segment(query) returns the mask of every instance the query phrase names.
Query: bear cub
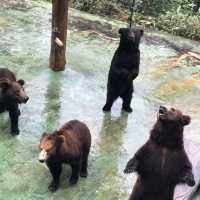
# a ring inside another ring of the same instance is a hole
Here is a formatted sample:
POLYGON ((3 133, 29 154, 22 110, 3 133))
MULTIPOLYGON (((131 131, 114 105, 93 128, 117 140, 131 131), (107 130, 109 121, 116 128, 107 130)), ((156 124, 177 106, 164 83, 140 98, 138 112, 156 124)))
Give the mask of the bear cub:
POLYGON ((150 137, 148 141, 138 150, 133 158, 128 162, 124 172, 127 173, 138 172, 138 178, 135 185, 129 200, 173 200, 174 189, 177 184, 185 183, 189 186, 194 186, 195 182, 194 177, 192 171, 192 166, 188 158, 184 149, 183 140, 183 136, 184 126, 190 124, 190 117, 181 113, 182 112, 173 108, 169 110, 165 107, 161 106, 158 113, 157 121, 151 131, 150 137))
POLYGON ((25 103, 28 101, 29 97, 27 96, 25 91, 23 87, 25 83, 24 80, 21 79, 17 81, 16 78, 15 74, 11 71, 5 68, 0 68, 0 87, 1 91, 0 100, 0 113, 5 112, 3 111, 8 111, 11 122, 11 132, 14 136, 15 135, 19 134, 18 122, 19 114, 20 116, 19 104, 25 103))
POLYGON ((133 85, 133 80, 137 77, 139 73, 140 57, 140 52, 139 48, 140 40, 143 35, 143 30, 138 28, 122 28, 119 30, 120 38, 120 42, 119 46, 116 51, 112 60, 110 69, 109 71, 107 87, 107 96, 106 103, 103 108, 103 111, 107 112, 110 111, 113 104, 115 100, 121 96, 123 103, 121 108, 127 112, 132 112, 131 104, 132 96, 134 90, 133 85))
POLYGON ((46 163, 49 169, 53 179, 50 185, 49 184, 49 189, 53 192, 57 190, 59 186, 59 182, 60 176, 62 169, 62 164, 69 164, 72 169, 72 174, 69 180, 70 184, 76 184, 79 178, 79 174, 82 177, 87 177, 88 171, 87 172, 88 162, 88 156, 90 151, 91 143, 91 135, 89 130, 87 126, 83 123, 77 120, 73 120, 66 123, 59 131, 55 131, 51 134, 47 133, 44 133, 41 138, 39 148, 40 148, 39 161, 46 163))

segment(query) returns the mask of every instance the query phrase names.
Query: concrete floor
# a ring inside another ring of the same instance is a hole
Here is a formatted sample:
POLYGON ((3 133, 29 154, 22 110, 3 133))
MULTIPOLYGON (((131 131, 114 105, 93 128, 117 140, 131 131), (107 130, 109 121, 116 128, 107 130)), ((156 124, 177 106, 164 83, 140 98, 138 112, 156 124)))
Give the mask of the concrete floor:
MULTIPOLYGON (((67 55, 68 61, 65 72, 53 73, 48 68, 48 58, 50 46, 50 31, 51 5, 47 3, 34 3, 30 9, 26 10, 0 9, 0 67, 7 67, 16 72, 18 78, 26 79, 26 90, 30 98, 28 104, 21 106, 22 114, 20 120, 20 136, 12 137, 9 133, 9 123, 7 114, 1 114, 0 119, 0 200, 24 200, 31 199, 36 200, 53 199, 86 200, 124 200, 128 198, 137 175, 124 175, 123 170, 129 158, 133 156, 135 152, 147 139, 151 128, 156 119, 156 115, 159 105, 173 106, 180 109, 185 113, 191 115, 193 123, 185 129, 186 147, 194 152, 195 147, 194 143, 200 143, 200 120, 199 85, 200 63, 194 59, 186 59, 174 65, 172 64, 179 58, 180 52, 176 49, 188 48, 192 51, 199 51, 200 43, 154 32, 146 33, 141 45, 141 74, 135 82, 135 91, 132 105, 134 109, 132 114, 121 113, 121 100, 116 101, 111 114, 104 114, 101 109, 105 101, 107 75, 111 59, 119 41, 106 39, 90 30, 98 31, 111 37, 117 37, 117 31, 119 27, 127 27, 121 22, 108 20, 74 10, 70 10, 69 34, 67 55), (39 139, 44 131, 53 131, 70 119, 78 119, 88 124, 92 134, 92 148, 89 160, 89 178, 80 180, 76 187, 69 186, 67 179, 70 174, 70 170, 66 165, 61 178, 61 188, 54 194, 50 193, 47 188, 51 178, 48 170, 37 161, 39 139)), ((191 153, 191 159, 198 160, 191 153)))

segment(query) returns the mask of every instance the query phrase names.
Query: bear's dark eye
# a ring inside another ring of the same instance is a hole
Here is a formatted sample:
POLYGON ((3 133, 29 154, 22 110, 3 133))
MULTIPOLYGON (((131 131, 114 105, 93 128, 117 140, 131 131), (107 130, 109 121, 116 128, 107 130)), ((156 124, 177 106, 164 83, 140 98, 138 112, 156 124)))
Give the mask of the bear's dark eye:
POLYGON ((172 109, 171 107, 171 111, 174 112, 177 110, 173 108, 172 109))
POLYGON ((49 153, 51 149, 47 149, 46 152, 49 153))

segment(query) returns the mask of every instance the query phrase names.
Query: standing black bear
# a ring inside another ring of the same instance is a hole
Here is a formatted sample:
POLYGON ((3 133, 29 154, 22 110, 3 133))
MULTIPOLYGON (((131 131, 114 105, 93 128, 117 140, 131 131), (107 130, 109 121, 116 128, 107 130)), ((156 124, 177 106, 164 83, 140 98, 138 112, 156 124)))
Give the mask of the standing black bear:
POLYGON ((82 177, 87 177, 88 157, 90 149, 91 143, 91 135, 89 130, 87 126, 83 123, 77 120, 72 120, 67 123, 58 131, 56 131, 52 134, 44 133, 41 139, 40 144, 40 149, 41 151, 39 155, 39 162, 46 162, 47 165, 52 175, 53 179, 50 185, 49 184, 49 189, 53 192, 57 190, 59 186, 59 182, 60 176, 62 169, 62 164, 66 163, 70 165, 72 169, 72 174, 70 180, 69 179, 70 184, 76 184, 79 178, 79 174, 82 177))
POLYGON ((135 155, 128 163, 124 171, 126 173, 130 173, 134 172, 134 171, 138 173, 138 178, 131 195, 129 200, 173 200, 174 189, 177 184, 181 183, 185 183, 193 187, 195 183, 192 171, 192 166, 188 158, 184 149, 183 142, 183 133, 184 127, 190 123, 190 117, 182 114, 179 110, 173 109, 168 110, 164 107, 160 107, 158 115, 158 119, 153 128, 151 132, 149 140, 143 145, 135 155))
POLYGON ((119 97, 121 97, 123 101, 122 109, 128 112, 132 112, 131 104, 133 89, 134 91, 133 84, 133 80, 137 77, 139 73, 140 57, 140 52, 139 48, 140 40, 143 34, 143 30, 135 28, 129 29, 131 28, 123 28, 119 30, 119 34, 121 35, 120 39, 120 43, 118 48, 116 51, 111 63, 111 65, 108 77, 107 90, 107 98, 106 103, 103 108, 103 111, 110 111, 113 104, 115 100, 119 97))
POLYGON ((14 73, 7 69, 3 68, 1 68, 0 71, 0 87, 1 91, 0 100, 0 112, 8 111, 9 113, 10 118, 11 122, 11 132, 14 136, 15 135, 19 134, 18 122, 19 114, 20 116, 19 104, 27 102, 29 98, 26 94, 24 90, 23 86, 25 82, 21 79, 17 81, 15 76, 14 73))

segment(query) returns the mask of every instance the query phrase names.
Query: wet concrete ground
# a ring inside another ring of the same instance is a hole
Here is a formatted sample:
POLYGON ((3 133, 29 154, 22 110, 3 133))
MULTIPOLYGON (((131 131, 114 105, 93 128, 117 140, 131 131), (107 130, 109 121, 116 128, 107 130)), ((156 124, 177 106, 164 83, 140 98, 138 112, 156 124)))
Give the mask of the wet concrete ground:
POLYGON ((146 33, 141 45, 141 72, 139 77, 135 82, 135 91, 132 105, 134 109, 132 114, 121 113, 121 100, 116 101, 111 114, 104 114, 101 109, 105 102, 107 74, 112 56, 118 44, 117 40, 110 39, 107 37, 118 38, 117 31, 119 27, 127 27, 124 23, 104 19, 70 9, 70 15, 68 47, 66 72, 54 73, 48 69, 48 59, 50 47, 50 33, 51 5, 47 3, 34 3, 32 7, 27 10, 0 9, 0 67, 7 67, 16 72, 18 78, 24 78, 26 82, 26 90, 30 98, 28 104, 21 106, 22 114, 20 120, 20 136, 12 137, 9 133, 9 123, 7 114, 0 114, 0 199, 19 200, 31 199, 36 200, 52 199, 60 200, 64 199, 75 200, 105 200, 122 200, 127 199, 134 183, 136 175, 124 175, 123 170, 128 160, 135 152, 149 137, 149 132, 155 122, 157 109, 162 104, 178 108, 192 117, 192 123, 185 130, 186 145, 192 159, 197 163, 198 159, 194 156, 195 148, 200 142, 200 121, 199 117, 200 113, 199 97, 200 65, 199 61, 189 57, 176 63, 183 51, 200 51, 200 43, 158 33, 146 33), (76 187, 70 187, 67 181, 71 170, 66 166, 61 177, 61 188, 54 194, 50 193, 47 188, 51 178, 48 170, 37 161, 39 140, 43 131, 53 131, 70 119, 78 119, 84 121, 90 128, 93 140, 89 161, 89 178, 80 180, 76 187))

